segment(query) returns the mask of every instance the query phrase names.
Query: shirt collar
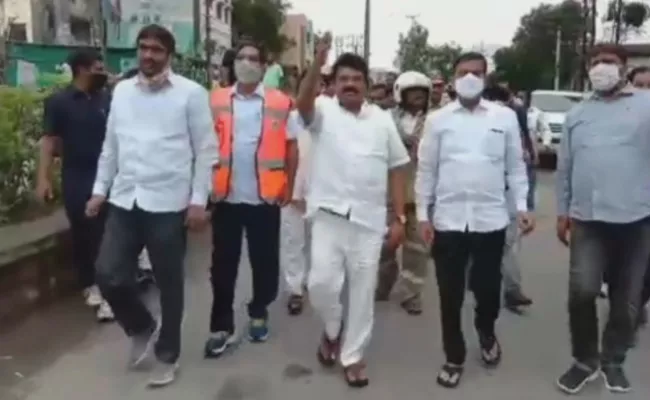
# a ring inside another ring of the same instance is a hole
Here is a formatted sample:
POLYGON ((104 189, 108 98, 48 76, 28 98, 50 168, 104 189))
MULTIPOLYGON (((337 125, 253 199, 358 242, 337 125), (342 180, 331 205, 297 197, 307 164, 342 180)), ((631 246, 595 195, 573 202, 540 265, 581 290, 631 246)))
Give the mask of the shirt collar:
MULTIPOLYGON (((465 110, 467 109, 462 105, 458 99, 455 99, 450 105, 455 112, 465 110)), ((487 102, 485 99, 481 98, 476 108, 480 110, 487 110, 487 102)))
POLYGON ((373 105, 367 101, 365 99, 358 114, 351 113, 351 112, 341 106, 337 97, 335 96, 334 95, 333 99, 340 108, 344 111, 354 115, 358 118, 363 119, 364 119, 371 115, 372 109, 373 109, 373 105))
POLYGON ((140 73, 136 77, 136 85, 140 87, 147 88, 151 90, 159 90, 165 87, 173 85, 172 84, 174 73, 169 67, 158 74, 151 77, 147 77, 140 73))
POLYGON ((625 97, 629 97, 635 94, 639 90, 635 88, 631 84, 627 84, 617 92, 615 96, 611 98, 604 98, 594 91, 589 97, 589 99, 594 100, 614 100, 625 97))
MULTIPOLYGON (((259 83, 254 92, 250 95, 259 97, 264 98, 265 93, 264 91, 264 87, 262 83, 259 83)), ((237 96, 237 95, 246 97, 245 96, 245 95, 238 91, 239 85, 239 83, 234 83, 236 84, 231 87, 231 96, 237 96)))

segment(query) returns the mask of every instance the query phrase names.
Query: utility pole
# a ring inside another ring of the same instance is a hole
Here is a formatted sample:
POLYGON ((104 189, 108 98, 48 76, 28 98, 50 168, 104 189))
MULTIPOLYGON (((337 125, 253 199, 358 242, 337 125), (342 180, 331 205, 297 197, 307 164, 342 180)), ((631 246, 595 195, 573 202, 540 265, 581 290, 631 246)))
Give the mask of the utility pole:
POLYGON ((201 32, 201 0, 192 0, 193 2, 193 48, 196 54, 200 54, 201 32))
POLYGON ((619 44, 621 39, 623 8, 623 0, 616 0, 616 8, 614 24, 615 34, 614 43, 619 44))
POLYGON ((588 32, 590 28, 590 13, 589 0, 582 0, 583 23, 581 35, 581 47, 579 60, 580 66, 578 77, 577 87, 581 92, 584 88, 584 84, 586 79, 586 69, 588 42, 588 32))
POLYGON ((99 16, 100 20, 99 27, 100 50, 103 58, 105 61, 107 58, 107 22, 109 17, 109 10, 106 10, 105 0, 101 0, 98 4, 99 10, 99 16))
POLYGON ((556 31, 556 35, 555 58, 555 65, 554 86, 553 84, 554 90, 559 90, 560 86, 560 81, 561 59, 561 50, 562 32, 559 26, 556 31))
POLYGON ((204 0, 205 4, 205 35, 204 44, 206 63, 206 76, 208 84, 211 86, 212 82, 212 55, 214 51, 214 43, 211 38, 211 32, 212 28, 211 23, 211 10, 214 2, 219 0, 204 0))
POLYGON ((370 59, 370 48, 371 40, 370 42, 371 32, 371 0, 366 0, 365 5, 364 31, 363 54, 365 60, 369 65, 370 59))

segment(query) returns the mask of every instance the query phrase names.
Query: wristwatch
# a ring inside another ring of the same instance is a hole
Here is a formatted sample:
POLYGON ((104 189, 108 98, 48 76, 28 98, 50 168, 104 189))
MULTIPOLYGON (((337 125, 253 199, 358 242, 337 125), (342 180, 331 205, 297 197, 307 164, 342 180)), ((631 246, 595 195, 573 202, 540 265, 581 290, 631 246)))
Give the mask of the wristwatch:
POLYGON ((407 221, 407 219, 405 215, 403 214, 401 214, 396 216, 396 221, 403 225, 405 225, 407 221))

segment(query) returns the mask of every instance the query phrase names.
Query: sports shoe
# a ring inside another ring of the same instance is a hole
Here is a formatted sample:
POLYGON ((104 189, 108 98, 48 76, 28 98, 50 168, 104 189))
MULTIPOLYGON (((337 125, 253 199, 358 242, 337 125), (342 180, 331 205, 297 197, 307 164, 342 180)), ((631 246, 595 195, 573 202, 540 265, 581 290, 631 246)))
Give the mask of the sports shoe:
POLYGON ((568 394, 578 394, 586 385, 586 384, 598 378, 599 374, 599 370, 590 367, 583 364, 575 363, 557 380, 557 386, 564 392, 568 394))
POLYGON ((631 389, 630 383, 626 376, 622 366, 618 365, 603 365, 601 369, 601 373, 604 379, 606 388, 613 393, 628 393, 631 389))
POLYGON ((221 356, 226 350, 229 346, 235 343, 235 337, 231 333, 224 331, 219 331, 221 332, 212 333, 208 339, 205 344, 204 351, 204 358, 217 358, 221 356))
POLYGON ((99 289, 97 285, 93 285, 83 290, 83 294, 85 301, 86 305, 90 307, 98 307, 103 303, 103 298, 99 289))
POLYGON ((264 342, 268 339, 269 331, 266 319, 251 319, 249 327, 249 340, 252 342, 259 343, 264 342))
POLYGON ((162 361, 156 361, 152 369, 148 382, 147 386, 150 388, 158 388, 166 386, 172 383, 176 380, 179 368, 179 363, 174 363, 170 364, 161 362, 162 361))
POLYGON ((114 320, 115 318, 111 308, 109 304, 104 300, 105 301, 102 301, 97 310, 96 316, 98 321, 101 322, 110 322, 114 320))

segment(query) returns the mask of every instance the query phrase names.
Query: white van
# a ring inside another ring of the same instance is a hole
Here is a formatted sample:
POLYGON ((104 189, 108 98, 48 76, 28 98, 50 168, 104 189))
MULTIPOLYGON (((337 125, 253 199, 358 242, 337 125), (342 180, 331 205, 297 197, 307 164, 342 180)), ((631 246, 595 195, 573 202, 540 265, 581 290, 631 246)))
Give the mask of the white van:
POLYGON ((563 126, 567 112, 575 105, 583 100, 589 94, 584 92, 566 91, 538 90, 532 92, 531 97, 531 107, 535 107, 543 112, 551 135, 551 144, 550 148, 540 148, 540 153, 549 153, 556 154, 562 133, 563 126))

